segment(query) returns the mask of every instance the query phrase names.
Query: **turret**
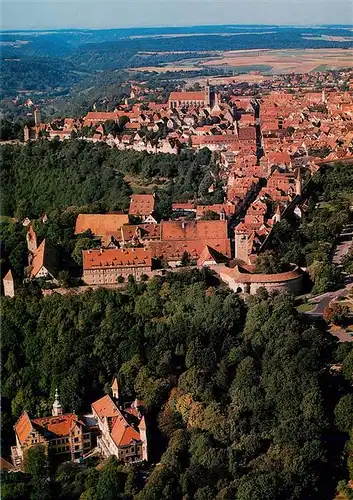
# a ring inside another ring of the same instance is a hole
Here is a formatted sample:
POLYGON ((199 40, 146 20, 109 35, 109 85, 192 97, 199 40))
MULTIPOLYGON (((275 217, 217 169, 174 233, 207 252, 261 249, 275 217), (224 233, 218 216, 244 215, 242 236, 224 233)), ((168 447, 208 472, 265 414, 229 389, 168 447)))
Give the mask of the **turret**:
POLYGON ((112 383, 111 387, 113 398, 114 399, 118 401, 119 399, 119 388, 117 378, 115 377, 112 383))
POLYGON ((58 388, 55 391, 55 399, 52 408, 52 415, 55 416, 62 415, 63 413, 63 409, 59 400, 58 388))
POLYGON ((10 297, 14 297, 15 293, 14 286, 14 281, 12 273, 10 268, 10 270, 7 273, 3 279, 3 281, 4 295, 10 297))

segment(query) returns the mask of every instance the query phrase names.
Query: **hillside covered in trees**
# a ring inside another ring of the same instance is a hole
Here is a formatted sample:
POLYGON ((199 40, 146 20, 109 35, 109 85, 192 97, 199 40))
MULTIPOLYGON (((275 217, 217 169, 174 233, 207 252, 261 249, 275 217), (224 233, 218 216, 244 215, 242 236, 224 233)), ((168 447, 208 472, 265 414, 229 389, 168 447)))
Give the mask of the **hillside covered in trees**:
POLYGON ((65 464, 55 472, 41 464, 41 457, 32 457, 26 474, 10 474, 3 478, 3 499, 117 499, 235 499, 239 500, 298 499, 332 499, 339 480, 347 480, 345 444, 353 424, 353 405, 352 382, 353 352, 351 345, 338 343, 322 329, 311 326, 294 309, 291 297, 284 295, 269 296, 264 292, 250 298, 247 306, 236 294, 216 285, 208 271, 194 271, 168 275, 140 285, 130 282, 125 292, 100 290, 76 296, 53 296, 41 299, 33 286, 23 288, 16 298, 2 300, 2 364, 3 450, 7 450, 13 438, 12 424, 25 408, 33 415, 47 415, 57 386, 66 411, 86 412, 91 402, 108 390, 113 376, 117 375, 124 399, 137 396, 145 401, 149 431, 151 462, 159 465, 125 467, 110 459, 100 471, 91 466, 83 469, 76 464, 65 464), (343 362, 343 372, 335 374, 328 369, 333 362, 343 362))
POLYGON ((82 207, 90 205, 90 211, 117 211, 126 210, 129 205, 129 196, 133 192, 123 176, 128 175, 146 182, 157 187, 163 184, 160 195, 167 205, 161 208, 162 216, 171 205, 171 200, 184 201, 197 197, 204 198, 205 202, 222 202, 222 190, 216 186, 216 191, 209 196, 208 188, 214 181, 210 171, 218 172, 209 149, 204 149, 199 152, 184 151, 179 155, 158 154, 154 155, 145 152, 119 151, 104 144, 94 144, 78 140, 62 142, 56 141, 42 141, 21 145, 6 145, 1 147, 2 162, 0 195, 1 211, 2 215, 14 216, 19 219, 26 216, 35 218, 51 210, 73 206, 82 207))

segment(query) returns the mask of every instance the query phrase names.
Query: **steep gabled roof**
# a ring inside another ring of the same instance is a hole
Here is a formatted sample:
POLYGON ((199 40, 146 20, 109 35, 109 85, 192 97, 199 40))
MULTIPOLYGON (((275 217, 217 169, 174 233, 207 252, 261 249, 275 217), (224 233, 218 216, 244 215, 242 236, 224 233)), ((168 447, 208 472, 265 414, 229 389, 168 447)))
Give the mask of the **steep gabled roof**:
POLYGON ((14 427, 14 429, 20 443, 21 444, 23 444, 32 430, 33 430, 33 427, 30 419, 28 414, 25 410, 16 423, 14 427))
POLYGON ((57 271, 57 259, 56 250, 44 239, 37 249, 34 253, 33 256, 31 272, 30 274, 31 278, 35 278, 43 266, 45 267, 54 278, 57 271))

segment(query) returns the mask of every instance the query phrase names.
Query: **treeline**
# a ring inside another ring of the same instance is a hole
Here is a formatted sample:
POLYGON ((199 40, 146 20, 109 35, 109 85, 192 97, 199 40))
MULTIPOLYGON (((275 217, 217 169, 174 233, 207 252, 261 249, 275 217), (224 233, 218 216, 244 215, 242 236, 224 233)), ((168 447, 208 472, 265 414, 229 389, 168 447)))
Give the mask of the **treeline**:
POLYGON ((108 391, 113 376, 117 375, 123 398, 127 399, 137 396, 145 401, 149 434, 149 452, 151 463, 160 463, 145 474, 140 466, 128 470, 112 461, 99 471, 90 467, 86 470, 67 464, 54 473, 42 467, 42 476, 29 466, 29 476, 10 474, 5 480, 6 498, 30 498, 81 499, 176 499, 261 500, 291 498, 332 499, 339 480, 348 480, 343 448, 353 424, 352 370, 353 362, 352 344, 339 344, 322 330, 311 326, 294 310, 292 298, 286 295, 269 296, 262 290, 247 303, 226 288, 215 286, 214 277, 207 271, 192 270, 187 273, 174 273, 140 285, 130 282, 124 293, 102 289, 75 296, 51 296, 42 300, 32 284, 21 290, 16 298, 2 300, 2 368, 3 450, 7 450, 13 439, 12 424, 25 408, 32 416, 49 414, 56 386, 66 411, 86 412, 93 401, 108 391), (343 362, 343 373, 332 374, 328 367, 335 362, 343 362), (14 496, 15 483, 21 483, 22 495, 14 496), (48 474, 48 481, 40 480, 48 474))
POLYGON ((211 171, 216 172, 217 168, 208 149, 204 149, 197 153, 187 149, 179 155, 158 154, 154 155, 145 152, 119 151, 101 143, 95 144, 80 140, 73 140, 61 142, 44 140, 24 145, 5 145, 1 147, 2 162, 0 195, 1 211, 3 215, 14 216, 20 220, 26 217, 37 218, 45 212, 72 206, 79 207, 86 207, 85 211, 92 211, 92 206, 101 211, 113 211, 126 210, 129 205, 129 197, 132 192, 130 186, 124 179, 124 175, 128 174, 143 181, 164 187, 160 190, 160 198, 166 202, 160 206, 161 214, 168 217, 172 198, 181 201, 196 197, 202 198, 207 202, 223 200, 223 193, 221 187, 213 178, 211 171), (208 190, 211 184, 215 185, 215 191, 209 195, 208 190))

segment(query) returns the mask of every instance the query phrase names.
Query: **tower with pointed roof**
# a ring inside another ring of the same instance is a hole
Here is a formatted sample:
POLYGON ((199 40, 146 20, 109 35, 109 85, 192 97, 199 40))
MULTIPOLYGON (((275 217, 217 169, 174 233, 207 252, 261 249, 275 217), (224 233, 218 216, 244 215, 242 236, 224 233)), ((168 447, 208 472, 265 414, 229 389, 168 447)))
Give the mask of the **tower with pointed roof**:
POLYGON ((3 281, 4 295, 10 297, 14 297, 15 293, 14 286, 14 281, 12 273, 10 268, 10 270, 7 273, 3 279, 3 281))
POLYGON ((113 399, 118 400, 119 400, 119 388, 117 378, 115 377, 112 383, 111 387, 113 398, 113 399))
POLYGON ((52 408, 52 415, 54 416, 58 416, 63 414, 63 409, 59 399, 58 389, 56 389, 55 394, 55 399, 52 408))

